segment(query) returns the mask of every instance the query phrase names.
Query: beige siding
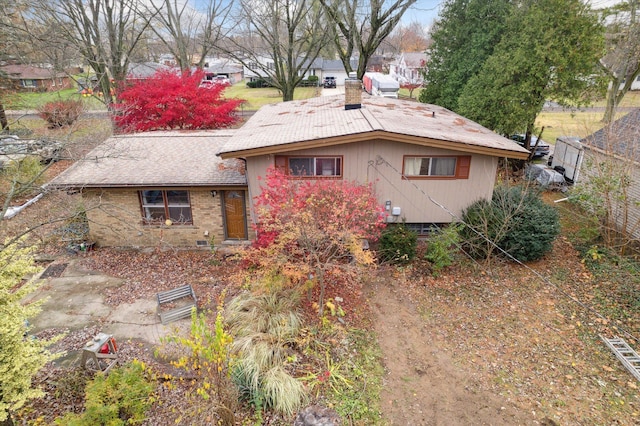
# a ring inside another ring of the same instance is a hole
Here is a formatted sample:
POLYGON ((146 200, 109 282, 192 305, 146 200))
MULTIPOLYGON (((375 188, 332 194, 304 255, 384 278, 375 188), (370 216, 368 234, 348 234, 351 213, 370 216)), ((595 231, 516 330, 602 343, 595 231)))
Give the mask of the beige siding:
MULTIPOLYGON (((196 248, 196 241, 209 240, 213 237, 216 245, 220 244, 224 239, 224 226, 221 205, 222 195, 219 187, 217 197, 212 197, 210 188, 184 188, 189 190, 192 209, 193 225, 181 226, 146 226, 142 224, 142 215, 137 189, 120 189, 86 190, 83 194, 90 230, 90 238, 100 246, 121 247, 148 247, 164 245, 183 248, 196 248)), ((252 229, 248 227, 249 237, 253 238, 252 229)))
MULTIPOLYGON (((388 199, 392 206, 401 208, 400 220, 404 218, 411 223, 444 223, 453 221, 448 211, 459 216, 463 209, 477 199, 491 197, 496 176, 497 158, 473 154, 471 162, 469 179, 423 180, 404 180, 400 177, 404 155, 465 155, 459 152, 386 141, 376 141, 323 148, 281 153, 285 155, 342 155, 344 160, 344 178, 361 182, 370 182, 374 184, 378 198, 383 205, 388 199), (445 208, 436 205, 434 201, 440 204, 445 208)), ((257 180, 257 176, 265 176, 267 168, 275 163, 272 155, 247 158, 249 186, 252 190, 252 197, 258 194, 264 181, 257 180)))
POLYGON ((611 156, 598 154, 591 151, 585 151, 585 160, 581 168, 580 180, 588 180, 595 177, 602 179, 603 176, 599 176, 598 167, 593 164, 612 164, 630 178, 631 182, 628 191, 628 202, 626 207, 622 204, 615 205, 613 210, 619 230, 626 225, 627 231, 633 238, 640 239, 640 165, 627 160, 623 161, 617 158, 611 156))

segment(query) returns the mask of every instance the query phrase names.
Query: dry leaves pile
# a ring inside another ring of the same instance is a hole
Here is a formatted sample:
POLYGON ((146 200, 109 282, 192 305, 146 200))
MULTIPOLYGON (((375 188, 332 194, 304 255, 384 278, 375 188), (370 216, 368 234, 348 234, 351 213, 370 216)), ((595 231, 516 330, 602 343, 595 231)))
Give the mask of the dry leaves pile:
POLYGON ((434 344, 448 351, 484 390, 502 395, 535 418, 547 417, 563 425, 586 424, 638 424, 640 420, 640 396, 636 379, 626 371, 600 339, 599 334, 612 337, 620 334, 612 325, 623 325, 638 335, 633 326, 638 319, 629 318, 625 321, 601 318, 575 300, 591 305, 589 296, 595 286, 601 286, 586 269, 574 249, 566 239, 560 237, 551 253, 541 261, 522 266, 495 261, 489 266, 466 261, 451 269, 437 279, 427 278, 411 269, 396 275, 404 284, 405 296, 415 302, 418 311, 435 339, 434 344), (540 279, 531 269, 540 272, 549 282, 540 279))

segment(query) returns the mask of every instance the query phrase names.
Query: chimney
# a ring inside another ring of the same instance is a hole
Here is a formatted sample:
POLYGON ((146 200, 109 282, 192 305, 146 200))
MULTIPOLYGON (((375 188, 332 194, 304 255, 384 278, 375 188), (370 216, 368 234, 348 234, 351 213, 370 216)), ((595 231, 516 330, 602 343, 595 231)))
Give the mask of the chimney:
POLYGON ((345 80, 345 110, 357 109, 361 109, 362 87, 361 81, 356 77, 356 72, 349 72, 349 78, 345 80))

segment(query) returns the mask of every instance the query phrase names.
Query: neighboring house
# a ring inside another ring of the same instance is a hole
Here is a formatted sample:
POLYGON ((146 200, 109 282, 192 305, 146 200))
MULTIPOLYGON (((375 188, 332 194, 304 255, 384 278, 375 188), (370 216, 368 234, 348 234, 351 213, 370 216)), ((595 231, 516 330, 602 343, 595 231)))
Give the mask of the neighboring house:
POLYGON ((581 140, 585 151, 585 157, 580 170, 581 181, 597 178, 611 179, 608 169, 613 168, 629 179, 630 184, 627 190, 628 202, 624 205, 612 200, 612 207, 611 211, 619 228, 626 228, 626 232, 634 238, 640 239, 640 109, 636 109, 616 121, 608 127, 603 128, 581 140))
POLYGON ((49 183, 48 187, 81 192, 89 224, 91 240, 102 246, 144 247, 162 244, 185 248, 208 247, 211 240, 218 244, 223 242, 244 241, 252 238, 252 232, 247 223, 248 194, 244 160, 223 160, 214 155, 232 134, 233 130, 210 131, 175 131, 142 133, 112 137, 90 152, 85 159, 77 162, 49 183))
POLYGON ((132 82, 149 79, 154 76, 157 72, 162 71, 170 71, 176 69, 163 64, 152 62, 146 62, 142 63, 129 63, 128 70, 126 78, 127 81, 132 82))
POLYGON ((270 72, 275 70, 275 64, 272 58, 266 57, 257 57, 250 59, 252 60, 247 59, 246 66, 243 66, 243 74, 245 79, 249 82, 253 81, 258 80, 266 75, 265 69, 270 72))
POLYGON ((422 83, 423 79, 421 71, 425 68, 427 57, 425 52, 407 52, 401 54, 399 58, 391 65, 389 74, 401 83, 422 83))
MULTIPOLYGON (((348 73, 344 70, 344 65, 341 60, 335 60, 323 59, 321 71, 319 75, 319 81, 323 81, 327 77, 335 77, 337 86, 344 86, 345 81, 348 77, 348 73)), ((353 69, 357 69, 357 60, 351 60, 351 65, 353 69)))
POLYGON ((362 93, 360 80, 348 80, 344 95, 285 102, 264 106, 230 137, 218 154, 224 159, 242 158, 246 161, 248 186, 253 197, 259 194, 261 181, 269 167, 276 166, 299 179, 344 179, 373 183, 381 204, 386 205, 388 222, 400 222, 404 220, 420 233, 424 233, 435 224, 449 223, 473 202, 481 198, 488 199, 492 196, 499 158, 527 159, 529 152, 512 141, 444 108, 415 102, 369 96, 362 93))
POLYGON ((3 77, 14 90, 25 91, 37 91, 41 92, 50 91, 56 91, 72 87, 73 81, 65 72, 57 72, 50 68, 43 68, 25 65, 7 65, 0 67, 3 77))
MULTIPOLYGON (((343 63, 339 60, 335 60, 316 58, 312 63, 304 76, 305 80, 311 75, 318 76, 318 81, 321 82, 327 77, 335 77, 337 85, 344 85, 345 81, 348 77, 347 73, 344 69, 343 63)), ((249 67, 244 67, 244 77, 249 81, 253 81, 259 78, 258 75, 264 75, 265 73, 259 66, 257 62, 248 62, 249 67)), ((266 67, 269 72, 275 69, 273 60, 269 58, 263 57, 258 59, 262 67, 266 67)), ((352 60, 351 65, 353 69, 357 69, 358 64, 357 60, 352 60)))
POLYGON ((244 76, 243 70, 244 70, 242 65, 226 58, 212 58, 207 60, 204 69, 206 78, 210 80, 217 76, 223 76, 229 79, 232 85, 243 80, 244 76))

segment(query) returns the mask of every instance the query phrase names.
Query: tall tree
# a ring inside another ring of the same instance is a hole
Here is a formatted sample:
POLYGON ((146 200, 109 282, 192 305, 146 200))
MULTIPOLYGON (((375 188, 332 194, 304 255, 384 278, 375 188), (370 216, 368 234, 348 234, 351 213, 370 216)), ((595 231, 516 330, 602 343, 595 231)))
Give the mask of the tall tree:
POLYGON ((139 10, 137 0, 33 0, 33 8, 31 12, 41 24, 47 23, 58 26, 64 38, 73 44, 80 52, 95 73, 106 105, 110 107, 113 102, 113 89, 125 82, 130 59, 149 24, 139 10))
POLYGON ((421 23, 414 21, 407 25, 400 23, 386 39, 382 45, 387 46, 393 53, 398 54, 405 52, 422 52, 426 51, 430 44, 430 38, 425 28, 421 23))
POLYGON ((390 2, 385 0, 355 0, 319 0, 333 26, 332 37, 340 58, 347 73, 354 71, 350 61, 354 55, 358 55, 357 76, 361 80, 366 71, 368 62, 383 41, 394 29, 406 11, 414 4, 417 0, 394 0, 390 2))
POLYGON ((202 10, 193 9, 188 2, 175 0, 152 0, 147 7, 151 21, 151 28, 157 36, 175 57, 179 67, 183 70, 189 69, 193 63, 199 68, 203 67, 207 57, 212 51, 223 34, 223 26, 231 9, 232 2, 220 0, 207 0, 202 10))
POLYGON ((239 19, 233 36, 228 39, 225 48, 226 52, 262 77, 269 79, 271 83, 281 91, 284 101, 293 100, 294 89, 301 82, 326 42, 326 23, 322 9, 315 6, 314 0, 279 0, 269 1, 239 0, 237 13, 239 19))
POLYGON ((597 18, 586 5, 579 0, 524 0, 514 11, 507 23, 507 31, 491 56, 483 65, 478 75, 472 77, 464 88, 459 98, 457 112, 499 133, 508 134, 526 129, 528 141, 534 128, 535 119, 543 107, 545 100, 552 99, 564 105, 578 106, 589 102, 595 83, 596 65, 603 52, 603 40, 602 29, 597 18))
POLYGON ((458 99, 464 87, 470 78, 478 74, 485 61, 490 57, 505 31, 506 18, 511 14, 513 0, 446 0, 442 8, 439 19, 432 29, 431 36, 433 41, 428 53, 429 59, 424 77, 424 87, 419 98, 421 102, 436 104, 455 111, 458 106, 458 99))
POLYGON ((327 278, 331 275, 346 285, 362 273, 360 266, 372 265, 374 259, 371 252, 363 250, 362 239, 376 240, 384 227, 383 208, 379 203, 371 185, 361 185, 355 182, 331 180, 292 179, 281 170, 270 168, 265 179, 265 185, 256 199, 257 227, 258 238, 254 250, 247 253, 247 258, 261 267, 261 272, 267 276, 283 275, 294 284, 308 284, 308 279, 318 284, 320 291, 318 305, 321 313, 324 307, 323 296, 327 278))
POLYGON ((114 117, 120 131, 127 132, 133 132, 170 129, 211 129, 227 127, 237 122, 236 110, 242 101, 238 99, 226 99, 222 97, 222 93, 226 86, 220 84, 207 87, 199 87, 204 75, 203 71, 199 70, 193 73, 186 71, 181 75, 168 71, 156 73, 152 78, 137 82, 126 88, 118 95, 121 103, 117 105, 118 114, 114 117))
POLYGON ((607 103, 603 120, 606 124, 614 119, 617 107, 630 89, 632 84, 640 74, 640 23, 638 16, 640 4, 639 0, 629 0, 619 4, 612 8, 601 11, 605 18, 605 22, 608 22, 606 31, 607 55, 603 57, 600 63, 609 81, 609 85, 607 93, 607 103))

